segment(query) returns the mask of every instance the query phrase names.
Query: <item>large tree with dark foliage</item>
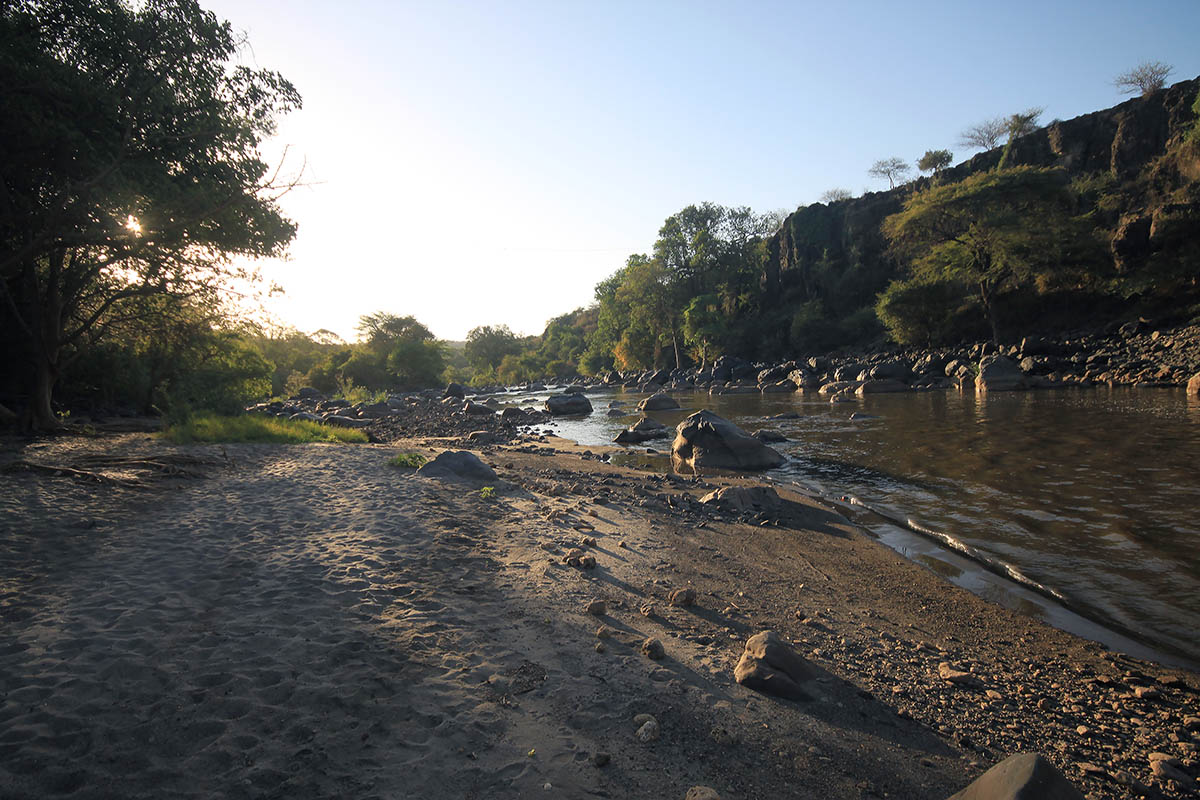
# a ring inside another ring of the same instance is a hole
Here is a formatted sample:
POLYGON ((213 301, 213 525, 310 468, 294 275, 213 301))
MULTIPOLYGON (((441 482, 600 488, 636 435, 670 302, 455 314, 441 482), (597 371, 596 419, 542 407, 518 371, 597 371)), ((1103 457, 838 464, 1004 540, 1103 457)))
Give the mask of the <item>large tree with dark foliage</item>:
POLYGON ((211 305, 231 278, 249 276, 239 257, 278 256, 294 236, 295 225, 284 217, 276 201, 288 187, 260 156, 260 144, 274 132, 276 117, 301 105, 296 89, 278 74, 234 64, 241 43, 231 27, 189 0, 12 0, 0 5, 0 307, 8 318, 0 328, 14 333, 25 387, 24 424, 35 429, 58 426, 51 404, 53 388, 63 367, 88 343, 103 338, 107 330, 154 311, 148 297, 171 295, 211 305))

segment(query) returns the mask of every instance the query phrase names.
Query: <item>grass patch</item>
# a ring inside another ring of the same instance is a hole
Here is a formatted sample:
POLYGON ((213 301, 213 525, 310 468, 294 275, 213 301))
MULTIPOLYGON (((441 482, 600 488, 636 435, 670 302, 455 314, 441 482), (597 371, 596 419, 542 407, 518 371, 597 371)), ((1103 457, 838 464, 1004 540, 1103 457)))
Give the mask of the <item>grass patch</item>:
POLYGON ((484 486, 479 491, 480 498, 484 500, 492 500, 495 496, 496 491, 495 487, 489 486, 484 486))
POLYGON ((285 444, 319 442, 364 443, 368 441, 366 433, 361 430, 332 427, 309 421, 284 419, 255 415, 223 416, 213 415, 197 415, 189 420, 171 425, 161 435, 166 439, 176 444, 205 443, 281 443, 285 444))
POLYGON ((394 467, 403 468, 417 469, 427 462, 426 457, 418 453, 412 452, 408 452, 399 454, 388 460, 387 464, 394 467))

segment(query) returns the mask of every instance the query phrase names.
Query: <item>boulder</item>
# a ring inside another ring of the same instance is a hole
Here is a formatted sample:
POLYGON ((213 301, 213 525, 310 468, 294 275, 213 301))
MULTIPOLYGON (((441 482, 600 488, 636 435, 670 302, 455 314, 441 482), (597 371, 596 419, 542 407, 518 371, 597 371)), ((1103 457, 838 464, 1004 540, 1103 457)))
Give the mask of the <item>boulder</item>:
POLYGON ((673 398, 663 393, 657 393, 642 400, 638 405, 638 410, 643 411, 667 410, 680 408, 679 403, 673 398))
POLYGON ((465 401, 462 406, 462 411, 468 415, 489 416, 496 414, 493 409, 486 405, 472 401, 465 401))
POLYGON ((949 800, 1084 800, 1084 796, 1045 758, 1035 753, 1025 753, 1011 756, 990 769, 961 791, 953 795, 949 800))
POLYGON ((889 379, 904 382, 906 382, 912 378, 912 371, 906 362, 899 360, 889 360, 876 365, 870 368, 869 373, 869 378, 876 380, 889 379))
POLYGON ((864 365, 857 363, 850 363, 837 368, 834 372, 833 377, 834 381, 854 381, 860 373, 864 371, 864 365))
POLYGON ((566 393, 559 395, 552 395, 545 402, 546 410, 552 415, 558 416, 563 415, 578 415, 591 413, 592 405, 585 395, 578 393, 566 393))
POLYGON ((908 391, 910 387, 902 381, 894 379, 871 379, 863 382, 856 390, 856 394, 860 396, 867 394, 878 393, 890 393, 908 391))
POLYGON ((324 394, 319 390, 311 386, 307 386, 299 389, 297 394, 297 398, 303 400, 315 400, 323 398, 324 394))
POLYGON ((496 473, 473 453, 466 451, 444 451, 432 460, 425 463, 417 471, 418 475, 448 480, 456 480, 474 482, 498 481, 496 473))
POLYGON ((836 395, 845 391, 854 392, 862 382, 854 380, 848 380, 846 381, 835 381, 823 384, 820 388, 818 393, 823 396, 836 395))
POLYGON ((983 359, 980 363, 980 370, 975 382, 976 390, 981 392, 996 391, 1014 391, 1028 388, 1027 376, 1023 373, 1018 365, 1009 358, 1004 356, 991 356, 983 359))
POLYGON ((787 437, 780 432, 772 429, 761 429, 756 431, 752 434, 755 438, 763 442, 772 443, 787 442, 787 437))
POLYGON ((693 470, 700 467, 710 467, 739 470, 774 468, 784 463, 785 457, 746 433, 735 425, 708 410, 701 410, 690 415, 677 426, 675 439, 672 445, 672 461, 676 467, 685 466, 693 470))
POLYGON ((525 411, 517 407, 511 406, 504 409, 501 413, 501 420, 507 422, 517 422, 522 420, 528 415, 525 411))
POLYGON ((760 391, 765 394, 770 393, 791 393, 796 391, 798 387, 794 382, 788 379, 760 385, 760 391))
POLYGON ((1193 396, 1200 397, 1200 373, 1198 373, 1191 377, 1187 384, 1186 391, 1187 396, 1191 397, 1193 396))
POLYGON ((736 682, 753 690, 797 701, 812 700, 812 696, 802 688, 803 684, 816 678, 815 670, 774 631, 768 630, 754 635, 747 641, 743 655, 735 668, 734 675, 736 682))
POLYGON ((455 398, 460 400, 465 398, 465 390, 463 386, 454 382, 448 383, 442 394, 442 398, 455 398))
POLYGON ((499 437, 493 432, 485 430, 477 430, 469 433, 467 438, 469 442, 479 445, 485 445, 494 444, 499 441, 499 437))
POLYGON ((637 423, 622 431, 615 437, 614 442, 625 444, 635 444, 658 438, 666 438, 670 435, 669 430, 664 424, 648 418, 642 418, 637 423))
POLYGON ((819 388, 820 384, 820 380, 814 373, 801 369, 796 369, 789 373, 787 377, 798 389, 808 389, 819 388))
POLYGON ((687 792, 684 800, 721 800, 719 793, 713 788, 701 785, 691 786, 687 792))
POLYGON ((774 510, 780 507, 782 500, 774 488, 761 486, 751 487, 725 487, 713 491, 703 496, 699 502, 706 504, 713 504, 724 510, 739 513, 774 510))
POLYGON ((947 356, 941 354, 929 353, 920 358, 913 366, 913 372, 918 375, 937 374, 944 374, 944 370, 948 360, 947 356))

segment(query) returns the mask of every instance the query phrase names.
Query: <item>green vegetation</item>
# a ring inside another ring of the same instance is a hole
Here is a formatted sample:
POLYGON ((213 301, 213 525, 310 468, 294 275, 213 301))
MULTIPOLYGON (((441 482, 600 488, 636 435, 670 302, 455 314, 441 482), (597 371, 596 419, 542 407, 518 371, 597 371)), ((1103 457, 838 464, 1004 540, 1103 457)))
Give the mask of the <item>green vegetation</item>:
POLYGON ((427 458, 419 453, 410 452, 401 453, 388 460, 387 464, 393 467, 411 469, 416 469, 427 463, 427 458))
POLYGON ((1156 62, 1144 62, 1133 68, 1119 75, 1113 80, 1113 84, 1124 94, 1138 94, 1146 96, 1164 88, 1166 79, 1173 71, 1173 66, 1164 63, 1156 62))
POLYGON ((486 501, 489 501, 493 499, 496 493, 495 487, 491 486, 483 486, 478 493, 480 498, 486 501))
POLYGON ((6 307, 4 332, 17 342, 27 428, 59 427, 50 403, 58 378, 89 345, 99 345, 122 328, 148 329, 182 308, 211 308, 219 305, 219 286, 246 272, 231 265, 233 257, 279 256, 295 234, 296 226, 282 215, 276 199, 289 187, 260 157, 259 145, 275 131, 277 117, 301 105, 297 91, 279 74, 237 64, 239 40, 231 27, 189 0, 150 0, 144 3, 81 3, 68 0, 22 0, 4 5, 0 15, 5 90, 0 136, 6 147, 0 169, 5 202, 0 203, 0 287, 6 307))
POLYGON ((942 149, 943 150, 927 150, 917 163, 917 168, 922 172, 932 172, 935 174, 939 173, 951 164, 953 159, 953 155, 951 151, 942 149))
POLYGON ((880 310, 898 341, 932 337, 944 322, 935 318, 919 320, 906 318, 927 317, 954 283, 975 294, 997 344, 1002 338, 997 296, 1004 292, 1036 281, 1049 286, 1068 265, 1088 252, 1088 224, 1074 215, 1075 201, 1063 169, 1019 167, 976 174, 958 183, 934 187, 910 196, 901 212, 886 219, 882 227, 895 253, 911 262, 914 282, 892 286, 880 301, 880 310))
POLYGON ((292 444, 319 442, 364 443, 368 441, 367 435, 361 430, 339 428, 301 420, 289 420, 256 415, 223 416, 208 414, 199 414, 185 421, 170 426, 161 434, 166 440, 179 444, 202 443, 269 443, 292 444))

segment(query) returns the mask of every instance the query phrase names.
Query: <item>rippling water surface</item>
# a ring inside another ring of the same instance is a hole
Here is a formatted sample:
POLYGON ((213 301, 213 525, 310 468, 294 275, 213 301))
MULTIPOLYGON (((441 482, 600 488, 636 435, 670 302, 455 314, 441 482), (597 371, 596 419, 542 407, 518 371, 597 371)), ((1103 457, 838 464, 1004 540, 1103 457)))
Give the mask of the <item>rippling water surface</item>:
MULTIPOLYGON (((1172 389, 1079 389, 980 395, 946 392, 871 395, 856 403, 832 404, 812 394, 740 395, 675 394, 684 409, 649 415, 671 426, 695 409, 708 408, 751 431, 768 426, 783 432, 790 441, 773 446, 792 457, 785 467, 768 473, 778 480, 794 481, 828 497, 853 496, 893 517, 950 536, 1062 596, 1070 607, 1195 665, 1200 661, 1200 402, 1172 389), (791 412, 796 419, 768 420, 764 417, 791 412), (875 418, 850 421, 855 411, 875 418)), ((606 444, 639 415, 605 417, 609 402, 623 402, 630 411, 643 394, 589 393, 596 411, 588 417, 556 421, 555 432, 586 445, 606 444)), ((860 520, 889 543, 966 586, 980 581, 963 577, 963 562, 872 515, 860 520)), ((1060 613, 1041 604, 1043 618, 1060 613)), ((669 450, 669 440, 648 445, 669 450)), ((630 453, 645 453, 645 444, 630 453)))

